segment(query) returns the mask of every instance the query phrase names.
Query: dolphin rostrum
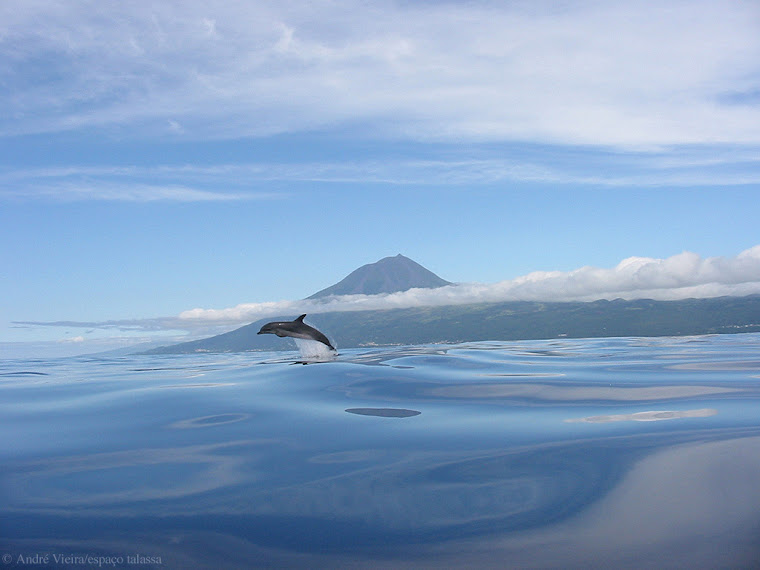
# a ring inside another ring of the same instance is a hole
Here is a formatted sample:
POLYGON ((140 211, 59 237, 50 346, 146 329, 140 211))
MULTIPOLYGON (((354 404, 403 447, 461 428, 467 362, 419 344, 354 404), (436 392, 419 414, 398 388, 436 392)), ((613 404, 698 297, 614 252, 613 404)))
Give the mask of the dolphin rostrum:
POLYGON ((274 334, 280 337, 290 337, 313 340, 323 343, 332 350, 336 350, 331 344, 326 336, 318 330, 304 323, 303 320, 307 314, 302 314, 293 321, 275 322, 266 323, 257 334, 274 334))

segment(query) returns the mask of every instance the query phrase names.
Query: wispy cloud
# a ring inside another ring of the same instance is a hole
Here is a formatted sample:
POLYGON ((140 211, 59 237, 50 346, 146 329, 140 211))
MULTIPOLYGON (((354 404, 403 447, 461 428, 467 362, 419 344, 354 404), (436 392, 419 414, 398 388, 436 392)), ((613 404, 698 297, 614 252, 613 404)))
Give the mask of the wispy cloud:
POLYGON ((100 329, 124 332, 134 332, 139 331, 154 332, 170 330, 188 330, 188 327, 178 326, 181 324, 176 317, 156 318, 126 319, 99 321, 83 321, 69 320, 47 321, 14 321, 12 324, 18 327, 25 327, 44 326, 70 328, 79 328, 90 329, 88 333, 94 332, 95 329, 100 329))
POLYGON ((84 183, 54 184, 43 186, 18 189, 6 194, 15 197, 25 197, 46 198, 61 201, 113 201, 136 202, 197 202, 230 201, 274 198, 274 194, 262 193, 233 193, 202 190, 178 185, 119 184, 90 182, 84 183))
POLYGON ((425 140, 517 140, 630 147, 687 143, 760 143, 760 109, 757 105, 760 36, 757 32, 758 5, 749 1, 581 2, 558 5, 553 2, 510 3, 280 2, 221 2, 103 3, 92 0, 56 1, 11 3, 0 6, 0 48, 3 52, 0 134, 118 127, 131 135, 203 138, 259 135, 359 124, 376 133, 425 140))
POLYGON ((621 298, 627 299, 646 298, 665 300, 714 297, 725 295, 744 295, 760 293, 760 244, 731 258, 717 257, 703 258, 694 253, 684 252, 665 259, 634 257, 623 260, 613 268, 582 267, 571 272, 543 271, 492 284, 464 283, 433 289, 415 289, 391 294, 338 296, 311 300, 287 300, 244 304, 222 309, 195 308, 173 317, 99 322, 83 322, 71 321, 18 323, 27 325, 109 328, 125 331, 142 330, 181 330, 210 333, 266 317, 335 311, 353 311, 525 300, 538 301, 586 301, 621 298))
POLYGON ((592 159, 572 161, 574 155, 559 161, 549 147, 539 152, 529 153, 516 148, 509 158, 489 156, 485 151, 470 157, 396 158, 290 163, 284 162, 194 165, 124 166, 74 166, 0 171, 0 198, 19 198, 70 201, 96 200, 146 202, 159 201, 190 202, 275 199, 288 197, 290 192, 260 191, 272 182, 299 183, 425 185, 463 187, 514 182, 525 182, 598 188, 634 187, 649 188, 668 186, 708 187, 760 184, 760 152, 714 150, 676 148, 655 153, 633 153, 595 152, 592 159))
POLYGON ((233 181, 225 167, 207 168, 175 167, 158 167, 154 168, 123 166, 99 167, 83 166, 71 166, 63 168, 52 168, 0 171, 0 198, 11 199, 41 199, 59 201, 113 201, 136 202, 196 202, 283 199, 287 194, 253 190, 239 179, 233 181))

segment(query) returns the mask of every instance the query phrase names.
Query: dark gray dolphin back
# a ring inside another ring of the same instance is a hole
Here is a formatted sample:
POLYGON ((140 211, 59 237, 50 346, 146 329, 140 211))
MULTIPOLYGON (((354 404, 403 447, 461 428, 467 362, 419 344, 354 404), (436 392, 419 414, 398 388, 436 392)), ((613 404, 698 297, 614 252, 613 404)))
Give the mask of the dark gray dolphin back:
POLYGON ((326 345, 333 350, 336 350, 332 345, 327 337, 320 331, 315 328, 308 325, 303 322, 303 320, 306 316, 306 314, 301 314, 294 322, 300 323, 301 326, 313 335, 313 339, 326 345))
POLYGON ((325 335, 315 328, 303 322, 307 314, 303 314, 292 321, 282 322, 273 322, 265 324, 261 329, 258 334, 275 334, 281 337, 289 337, 314 340, 326 345, 332 350, 336 350, 325 335))

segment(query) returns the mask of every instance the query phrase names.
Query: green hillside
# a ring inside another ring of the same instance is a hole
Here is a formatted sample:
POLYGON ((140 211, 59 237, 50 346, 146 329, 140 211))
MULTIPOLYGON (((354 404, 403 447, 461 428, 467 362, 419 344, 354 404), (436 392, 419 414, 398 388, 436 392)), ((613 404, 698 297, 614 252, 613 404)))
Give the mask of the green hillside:
MULTIPOLYGON (((629 336, 670 336, 748 332, 760 332, 760 294, 744 297, 726 297, 672 301, 624 300, 585 302, 511 302, 385 310, 324 313, 308 315, 306 321, 326 334, 338 348, 380 345, 416 344, 492 340, 508 340, 629 336)), ((148 354, 167 354, 205 352, 234 352, 254 350, 294 349, 293 341, 256 333, 266 321, 292 319, 297 315, 284 315, 258 321, 227 333, 204 339, 151 350, 148 354)))

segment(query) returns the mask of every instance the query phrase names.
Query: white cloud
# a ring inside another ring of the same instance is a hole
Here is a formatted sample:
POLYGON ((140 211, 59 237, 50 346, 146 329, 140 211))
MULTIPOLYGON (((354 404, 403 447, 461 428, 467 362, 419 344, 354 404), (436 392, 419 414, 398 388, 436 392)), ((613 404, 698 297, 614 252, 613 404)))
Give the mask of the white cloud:
POLYGON ((670 300, 760 293, 760 244, 732 258, 715 257, 703 258, 694 253, 686 252, 664 259, 634 257, 623 260, 614 268, 583 267, 569 272, 535 272, 513 279, 492 284, 464 283, 433 289, 416 289, 392 294, 335 296, 324 299, 241 304, 227 309, 208 309, 198 308, 185 311, 178 316, 178 322, 189 328, 196 324, 231 324, 248 322, 269 316, 336 311, 347 311, 525 300, 536 301, 586 301, 621 298, 627 299, 646 298, 670 300))
POLYGON ((130 127, 134 135, 160 134, 194 137, 235 137, 360 124, 377 133, 427 140, 528 140, 559 143, 643 146, 683 143, 760 143, 760 110, 755 102, 760 58, 757 3, 738 0, 718 3, 686 1, 579 2, 558 6, 555 2, 499 3, 232 2, 108 3, 90 0, 5 3, 0 9, 0 81, 5 86, 0 97, 6 119, 0 120, 0 133, 40 132, 110 126, 130 127))
POLYGON ((634 257, 625 259, 613 268, 583 267, 570 272, 552 271, 538 271, 513 279, 490 284, 464 283, 433 289, 416 289, 390 294, 336 296, 311 300, 286 300, 243 304, 221 309, 196 308, 185 311, 177 316, 95 322, 65 321, 46 322, 22 321, 13 323, 19 325, 98 329, 134 333, 141 331, 162 332, 188 331, 196 336, 210 336, 262 318, 324 312, 372 310, 494 302, 519 301, 589 301, 620 298, 629 299, 648 298, 662 300, 716 297, 726 295, 741 296, 760 293, 760 244, 730 258, 717 257, 703 258, 694 253, 684 252, 665 259, 634 257))
POLYGON ((64 338, 58 342, 65 343, 78 344, 86 342, 84 337, 80 335, 81 336, 70 337, 64 338))

